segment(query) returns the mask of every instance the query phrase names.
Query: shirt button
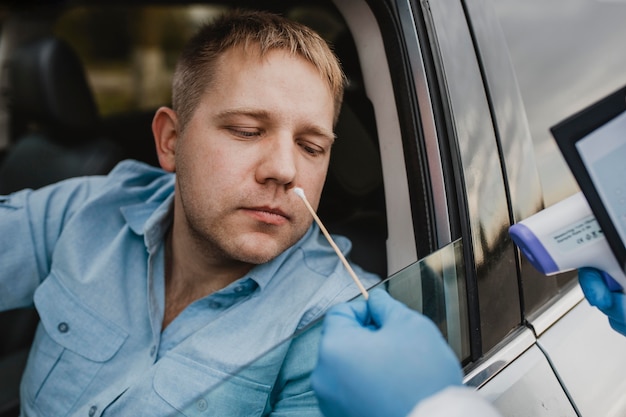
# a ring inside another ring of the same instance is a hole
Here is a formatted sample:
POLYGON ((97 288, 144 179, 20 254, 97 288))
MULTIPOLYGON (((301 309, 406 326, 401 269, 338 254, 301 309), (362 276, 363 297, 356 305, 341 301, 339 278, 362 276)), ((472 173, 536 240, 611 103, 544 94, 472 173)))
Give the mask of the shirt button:
POLYGON ((203 397, 196 402, 196 406, 199 411, 206 411, 208 407, 208 403, 203 397))
POLYGON ((240 292, 244 291, 244 287, 245 286, 241 285, 239 286, 238 286, 234 289, 235 293, 242 293, 240 292))
POLYGON ((209 307, 214 309, 218 309, 222 307, 222 305, 221 303, 216 301, 212 301, 211 303, 210 301, 209 307))
POLYGON ((60 322, 57 327, 59 332, 63 333, 67 333, 69 330, 69 325, 65 322, 60 322))
POLYGON ((93 405, 94 406, 91 406, 88 413, 89 417, 93 417, 96 413, 97 409, 97 406, 93 405))

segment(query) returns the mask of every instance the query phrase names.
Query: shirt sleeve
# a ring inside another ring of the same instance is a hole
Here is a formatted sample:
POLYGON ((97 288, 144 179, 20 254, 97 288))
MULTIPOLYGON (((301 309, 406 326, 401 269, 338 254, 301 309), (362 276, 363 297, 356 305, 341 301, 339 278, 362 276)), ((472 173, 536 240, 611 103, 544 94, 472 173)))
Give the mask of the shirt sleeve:
POLYGON ((99 189, 95 184, 105 177, 87 177, 67 180, 35 191, 27 189, 0 198, 0 311, 32 305, 33 292, 49 273, 53 251, 64 226, 76 210, 87 200, 93 189, 99 189))
POLYGON ((450 387, 423 401, 418 404, 407 417, 501 417, 500 413, 485 399, 476 391, 466 387, 450 387))

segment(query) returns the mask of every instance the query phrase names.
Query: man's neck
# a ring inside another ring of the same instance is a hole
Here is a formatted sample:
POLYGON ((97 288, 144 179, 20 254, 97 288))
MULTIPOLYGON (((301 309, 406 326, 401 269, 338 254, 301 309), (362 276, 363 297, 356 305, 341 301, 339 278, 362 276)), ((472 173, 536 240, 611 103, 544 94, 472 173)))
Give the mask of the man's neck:
POLYGON ((216 259, 207 255, 206 250, 198 250, 197 245, 190 244, 181 238, 177 238, 173 229, 167 235, 165 246, 165 308, 162 329, 166 328, 186 307, 195 301, 224 288, 244 275, 251 269, 252 265, 234 261, 230 262, 216 259))

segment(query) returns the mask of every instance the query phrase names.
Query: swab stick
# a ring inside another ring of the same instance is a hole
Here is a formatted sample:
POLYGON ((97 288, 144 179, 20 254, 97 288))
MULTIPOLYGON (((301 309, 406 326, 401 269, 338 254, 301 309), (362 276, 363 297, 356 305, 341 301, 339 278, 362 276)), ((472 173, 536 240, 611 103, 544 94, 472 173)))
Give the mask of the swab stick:
POLYGON ((366 300, 369 298, 369 294, 340 250, 319 218, 307 199, 303 189, 299 187, 296 187, 292 190, 300 197, 318 225, 331 246, 334 250, 349 273, 357 286, 366 300))

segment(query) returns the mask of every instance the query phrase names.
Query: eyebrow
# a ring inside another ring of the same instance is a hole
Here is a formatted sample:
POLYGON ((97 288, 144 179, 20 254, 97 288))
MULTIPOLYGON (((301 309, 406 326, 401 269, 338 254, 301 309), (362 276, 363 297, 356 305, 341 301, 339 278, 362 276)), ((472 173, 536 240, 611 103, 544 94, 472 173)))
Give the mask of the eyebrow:
POLYGON ((255 119, 262 120, 270 120, 270 113, 264 110, 251 109, 247 109, 243 108, 244 109, 231 109, 223 111, 214 116, 218 119, 224 119, 233 116, 247 116, 255 119))
POLYGON ((330 132, 316 125, 306 125, 303 131, 313 135, 321 137, 327 139, 331 144, 335 142, 336 136, 335 132, 330 131, 330 132))
MULTIPOLYGON (((215 117, 216 119, 221 120, 236 116, 244 116, 263 121, 271 121, 271 115, 268 111, 260 109, 249 109, 243 108, 241 109, 231 109, 220 112, 215 117)), ((333 132, 314 124, 306 124, 301 131, 325 138, 332 143, 336 140, 336 134, 333 132)))

